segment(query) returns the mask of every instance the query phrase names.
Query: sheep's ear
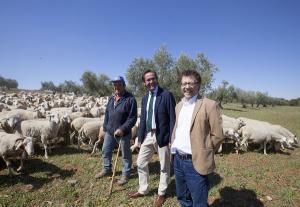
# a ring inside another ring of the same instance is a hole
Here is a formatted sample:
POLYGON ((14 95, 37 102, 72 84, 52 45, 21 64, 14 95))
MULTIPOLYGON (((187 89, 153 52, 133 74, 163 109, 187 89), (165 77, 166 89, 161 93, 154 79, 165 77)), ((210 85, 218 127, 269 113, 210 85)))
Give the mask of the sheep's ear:
POLYGON ((16 150, 17 150, 23 145, 23 141, 22 141, 16 146, 16 150))

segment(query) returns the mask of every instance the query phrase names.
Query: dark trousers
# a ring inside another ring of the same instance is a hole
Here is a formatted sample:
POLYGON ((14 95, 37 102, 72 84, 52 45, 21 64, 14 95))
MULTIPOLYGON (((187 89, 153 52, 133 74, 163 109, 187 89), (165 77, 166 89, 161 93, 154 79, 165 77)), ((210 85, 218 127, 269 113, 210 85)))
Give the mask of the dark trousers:
POLYGON ((209 185, 208 176, 199 174, 194 168, 192 161, 192 159, 188 158, 182 158, 179 154, 175 154, 174 159, 174 170, 176 186, 176 190, 177 198, 180 203, 182 207, 208 207, 208 202, 207 204, 209 185))

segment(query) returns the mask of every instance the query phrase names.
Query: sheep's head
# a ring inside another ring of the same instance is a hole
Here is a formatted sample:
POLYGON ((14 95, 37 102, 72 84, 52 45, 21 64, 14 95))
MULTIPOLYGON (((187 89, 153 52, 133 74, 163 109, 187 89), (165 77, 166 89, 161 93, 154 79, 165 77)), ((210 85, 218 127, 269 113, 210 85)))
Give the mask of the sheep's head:
POLYGON ((20 147, 24 146, 24 148, 26 152, 29 156, 32 156, 34 153, 34 139, 31 137, 25 137, 25 139, 17 145, 16 150, 20 149, 20 147))
POLYGON ((294 135, 294 140, 295 144, 298 144, 298 139, 296 135, 294 135))
POLYGON ((246 125, 246 123, 241 119, 237 119, 239 127, 240 128, 246 125))
POLYGON ((58 124, 60 123, 60 121, 59 114, 57 113, 50 113, 52 114, 48 115, 49 116, 49 120, 52 122, 54 122, 58 124))
POLYGON ((11 117, 10 116, 7 120, 7 124, 11 130, 13 130, 18 122, 20 121, 20 118, 15 116, 11 117))
POLYGON ((63 115, 61 119, 63 123, 68 123, 69 125, 72 121, 69 114, 67 114, 67 113, 63 115))
POLYGON ((2 129, 4 129, 8 127, 7 120, 7 118, 4 118, 0 120, 0 125, 2 129))

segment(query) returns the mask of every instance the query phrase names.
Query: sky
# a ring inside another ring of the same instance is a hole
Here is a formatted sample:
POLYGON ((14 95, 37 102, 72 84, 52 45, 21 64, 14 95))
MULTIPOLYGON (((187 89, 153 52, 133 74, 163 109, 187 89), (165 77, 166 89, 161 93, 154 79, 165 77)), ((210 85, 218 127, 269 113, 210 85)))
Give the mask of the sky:
POLYGON ((5 78, 17 79, 20 89, 39 89, 42 81, 53 81, 56 85, 70 79, 81 84, 80 77, 87 70, 94 72, 98 75, 103 73, 112 78, 118 75, 125 76, 129 66, 135 58, 152 58, 156 50, 164 45, 175 60, 183 53, 194 59, 198 53, 203 53, 220 70, 214 74, 213 87, 217 87, 223 79, 236 87, 246 90, 267 92, 269 96, 290 99, 300 97, 300 1, 296 0, 147 0, 109 0, 105 1, 97 0, 0 0, 0 75, 5 78))

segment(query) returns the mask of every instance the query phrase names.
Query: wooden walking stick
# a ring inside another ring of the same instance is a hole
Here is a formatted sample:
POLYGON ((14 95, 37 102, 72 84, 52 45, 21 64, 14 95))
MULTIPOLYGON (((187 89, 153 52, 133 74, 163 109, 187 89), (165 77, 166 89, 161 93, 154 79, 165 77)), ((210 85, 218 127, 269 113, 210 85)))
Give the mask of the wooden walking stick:
POLYGON ((113 184, 116 170, 117 162, 120 150, 120 145, 121 147, 120 142, 117 141, 118 145, 117 153, 114 164, 113 168, 113 172, 111 180, 109 192, 109 196, 111 195, 112 191, 113 184))

